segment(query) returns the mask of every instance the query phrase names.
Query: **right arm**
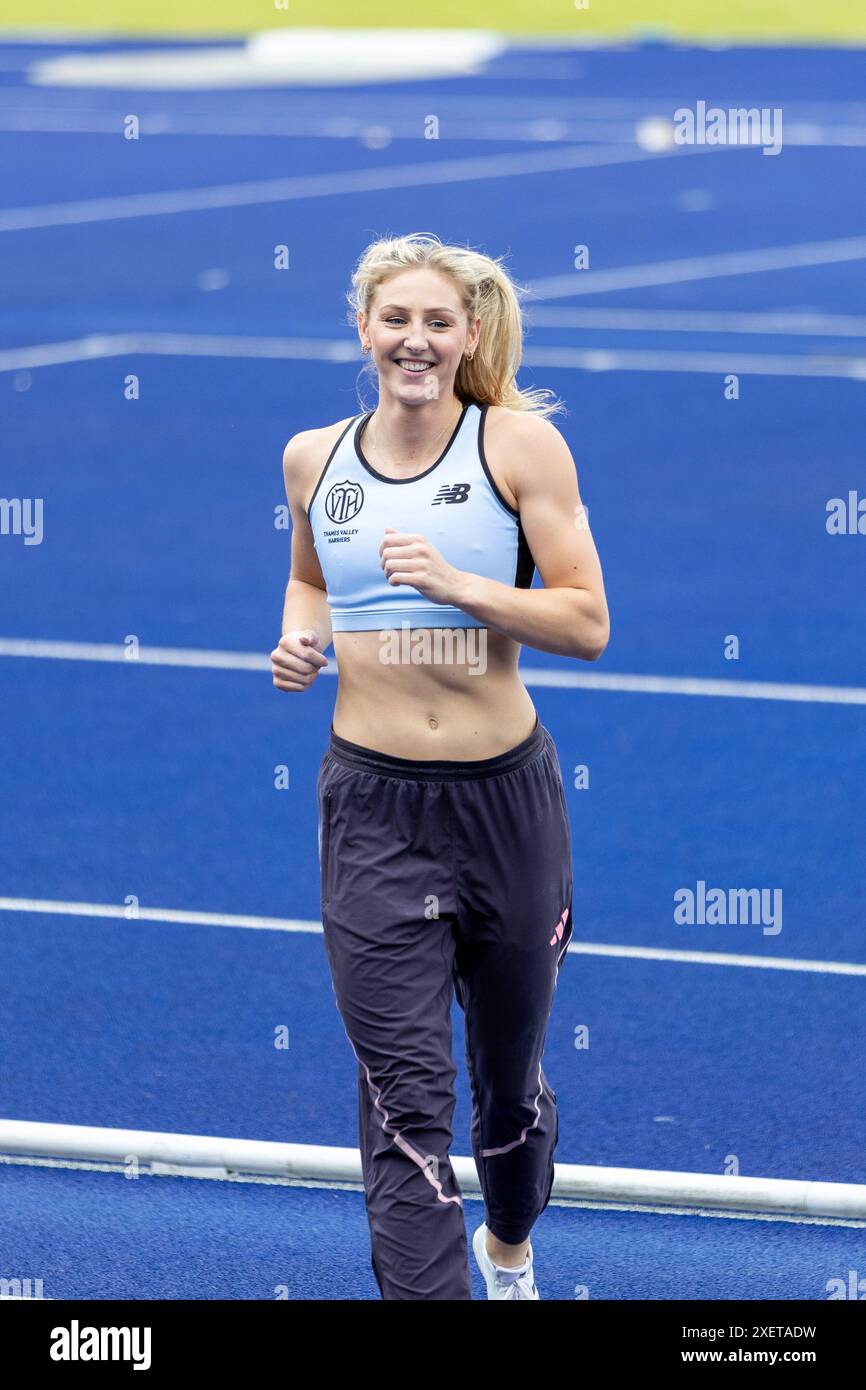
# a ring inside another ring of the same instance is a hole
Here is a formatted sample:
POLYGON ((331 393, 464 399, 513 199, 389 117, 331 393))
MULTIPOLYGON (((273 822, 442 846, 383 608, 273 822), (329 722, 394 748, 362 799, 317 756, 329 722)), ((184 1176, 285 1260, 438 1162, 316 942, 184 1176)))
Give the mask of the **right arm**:
POLYGON ((285 594, 280 642, 271 654, 273 684, 280 690, 295 692, 307 689, 327 662, 324 651, 331 644, 332 634, 326 587, 313 542, 312 530, 304 506, 304 497, 311 486, 311 469, 320 466, 321 444, 317 439, 322 431, 305 431, 293 437, 286 446, 283 457, 284 482, 292 521, 291 571, 285 594))

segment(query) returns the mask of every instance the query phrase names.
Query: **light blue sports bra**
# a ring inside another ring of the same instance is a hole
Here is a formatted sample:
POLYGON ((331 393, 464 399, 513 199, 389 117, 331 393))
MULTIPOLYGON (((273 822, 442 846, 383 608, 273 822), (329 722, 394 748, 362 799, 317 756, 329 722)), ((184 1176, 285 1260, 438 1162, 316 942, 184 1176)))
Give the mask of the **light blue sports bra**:
POLYGON ((411 627, 484 627, 483 623, 456 607, 430 602, 409 584, 388 585, 378 553, 387 527, 424 535, 455 568, 521 588, 531 586, 535 565, 516 510, 509 505, 499 491, 485 459, 483 437, 487 407, 467 402, 443 454, 423 472, 411 478, 395 479, 378 473, 364 456, 360 439, 373 410, 353 418, 341 434, 325 464, 307 508, 317 554, 326 583, 333 632, 399 628, 407 621, 411 627))

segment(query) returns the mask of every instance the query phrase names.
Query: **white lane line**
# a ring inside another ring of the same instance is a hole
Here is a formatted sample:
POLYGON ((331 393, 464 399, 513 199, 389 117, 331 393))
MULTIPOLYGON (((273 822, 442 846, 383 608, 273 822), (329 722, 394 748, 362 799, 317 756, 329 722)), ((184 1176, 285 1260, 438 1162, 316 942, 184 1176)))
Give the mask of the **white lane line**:
POLYGON ((860 148, 866 145, 866 127, 854 125, 820 125, 819 123, 795 122, 785 127, 784 140, 787 145, 805 148, 827 147, 860 148))
MULTIPOLYGON (((333 139, 368 142, 372 150, 397 141, 411 142, 414 147, 423 137, 423 122, 414 114, 401 112, 394 117, 383 111, 378 118, 361 114, 328 115, 311 113, 248 116, 177 114, 156 111, 139 113, 141 138, 175 136, 333 139)), ((635 125, 633 121, 601 122, 564 121, 556 117, 515 119, 513 109, 508 117, 449 118, 442 115, 443 127, 439 140, 440 148, 453 147, 463 141, 516 142, 561 144, 565 141, 609 145, 622 143, 635 146, 635 125)), ((0 131, 39 133, 117 135, 118 119, 114 112, 56 108, 38 109, 0 108, 0 131)))
POLYGON ((776 700, 799 702, 866 705, 866 687, 848 687, 701 678, 562 671, 554 668, 520 667, 524 684, 550 688, 573 688, 641 693, 776 700))
POLYGON ((144 332, 92 335, 81 338, 0 350, 0 372, 21 370, 129 355, 196 356, 243 358, 315 360, 336 363, 361 360, 359 344, 350 338, 333 340, 288 338, 267 336, 241 337, 227 335, 144 332))
POLYGON ((534 345, 523 354, 526 365, 570 370, 672 373, 694 373, 836 378, 866 380, 866 357, 837 355, 744 353, 732 351, 707 352, 652 349, 547 347, 534 345))
POLYGON ((794 958, 753 956, 739 953, 693 951, 670 948, 654 948, 580 942, 572 942, 567 949, 577 954, 648 960, 673 961, 681 963, 718 965, 812 973, 821 973, 854 976, 866 976, 866 964, 851 963, 794 958))
MULTIPOLYGON (((141 137, 241 137, 369 141, 373 150, 396 141, 417 143, 423 137, 422 124, 414 113, 399 107, 393 115, 385 105, 376 117, 360 112, 336 115, 310 110, 239 116, 226 112, 215 114, 177 113, 155 110, 139 113, 141 137)), ((440 147, 447 147, 466 141, 551 143, 577 142, 636 145, 636 122, 626 117, 583 118, 572 116, 551 106, 544 115, 536 118, 521 111, 516 117, 513 107, 500 117, 488 111, 472 116, 441 113, 440 147)), ((119 121, 113 111, 52 106, 34 107, 0 106, 0 131, 82 135, 116 135, 119 121)), ((866 126, 849 124, 823 125, 815 122, 786 124, 784 131, 785 146, 858 148, 866 145, 866 126)), ((21 64, 0 64, 0 70, 20 71, 21 64)))
POLYGON ((574 271, 567 275, 542 277, 531 282, 532 299, 544 300, 721 277, 847 262, 866 259, 866 235, 778 247, 732 252, 601 270, 574 271))
POLYGON ((158 215, 167 215, 356 193, 544 174, 576 169, 655 160, 731 148, 687 146, 656 152, 627 147, 575 147, 571 147, 444 160, 433 157, 428 161, 274 179, 97 198, 0 210, 0 232, 70 225, 158 215))
POLYGON ((134 910, 123 904, 106 904, 0 897, 0 911, 21 912, 117 920, 121 919, 249 929, 307 933, 323 931, 321 925, 315 922, 301 919, 285 919, 251 915, 215 913, 174 909, 150 908, 138 905, 134 910))
POLYGON ((606 308, 529 308, 526 314, 529 326, 581 329, 611 329, 625 331, 675 332, 825 336, 832 337, 853 336, 866 338, 866 316, 786 312, 763 312, 606 308))
MULTIPOLYGON (((696 1217, 866 1229, 866 1220, 825 1216, 804 1216, 777 1211, 769 1212, 729 1210, 697 1205, 689 1207, 670 1205, 654 1205, 632 1202, 599 1201, 551 1196, 549 1205, 564 1208, 609 1211, 613 1210, 655 1215, 696 1217)), ((291 1178, 268 1175, 231 1172, 216 1168, 191 1172, 176 1168, 169 1172, 159 1167, 151 1172, 156 1176, 215 1180, 233 1183, 266 1185, 363 1192, 363 1182, 324 1181, 313 1178, 291 1178)), ((117 1174, 126 1171, 121 1164, 95 1161, 0 1154, 0 1164, 12 1166, 40 1167, 78 1171, 104 1172, 117 1174)), ((480 1191, 463 1193, 468 1201, 484 1201, 480 1191)))
POLYGON ((93 662, 121 663, 129 666, 140 665, 171 666, 204 669, 259 671, 271 670, 269 658, 266 654, 210 650, 152 647, 139 647, 137 655, 131 656, 129 648, 118 644, 60 642, 23 639, 0 639, 0 657, 26 657, 93 662))
MULTIPOLYGON (((0 350, 0 372, 20 371, 121 356, 145 355, 303 360, 338 364, 362 361, 358 345, 354 340, 312 340, 269 337, 241 338, 233 336, 143 332, 117 335, 93 335, 86 338, 0 350)), ((682 351, 672 350, 530 345, 524 354, 525 365, 565 370, 729 374, 855 379, 866 380, 866 358, 853 355, 776 354, 682 351)))
MULTIPOLYGON (((372 94, 357 89, 341 92, 338 113, 331 96, 299 89, 254 93, 253 110, 256 118, 290 115, 359 119, 382 124, 395 115, 435 109, 442 125, 459 119, 473 123, 485 119, 509 119, 515 116, 515 98, 489 90, 478 93, 446 94, 441 86, 403 93, 381 87, 372 94)), ((522 120, 579 119, 608 125, 626 120, 633 131, 639 118, 673 118, 676 111, 693 101, 693 94, 607 98, 576 97, 558 91, 552 96, 520 96, 519 113, 522 120)), ((785 137, 790 127, 866 128, 866 102, 800 99, 794 104, 777 96, 769 100, 764 93, 763 105, 785 108, 785 137)), ((66 89, 0 89, 0 111, 66 111, 72 113, 89 110, 97 115, 114 109, 112 96, 91 89, 86 96, 93 104, 87 108, 66 89)), ((156 106, 138 111, 142 120, 148 115, 169 121, 191 116, 233 120, 234 114, 226 110, 223 92, 195 92, 196 110, 180 112, 156 106)), ((715 105, 725 109, 747 104, 734 94, 725 100, 715 99, 715 105)), ((148 92, 148 100, 155 103, 159 98, 148 92)))
MULTIPOLYGON (((314 920, 291 919, 138 906, 134 912, 123 904, 75 902, 9 897, 0 897, 0 911, 116 920, 160 922, 309 934, 322 934, 322 924, 314 920)), ((866 964, 822 960, 749 955, 740 953, 711 952, 572 941, 567 949, 574 954, 692 964, 704 964, 851 976, 866 976, 866 964)))
MULTIPOLYGON (((540 667, 520 666, 521 678, 527 686, 551 688, 770 700, 851 705, 866 705, 866 688, 702 678, 571 671, 540 667)), ((0 638, 0 658, 36 658, 191 668, 270 672, 269 655, 257 653, 140 646, 135 658, 124 645, 34 639, 0 638)), ((337 676, 337 663, 330 657, 322 675, 337 676)))

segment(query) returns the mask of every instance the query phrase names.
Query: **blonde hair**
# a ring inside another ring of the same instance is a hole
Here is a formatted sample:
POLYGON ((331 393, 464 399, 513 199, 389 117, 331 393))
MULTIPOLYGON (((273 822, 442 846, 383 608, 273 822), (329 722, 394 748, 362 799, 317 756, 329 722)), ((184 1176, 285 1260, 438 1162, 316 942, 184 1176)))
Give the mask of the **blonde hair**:
MULTIPOLYGON (((356 264, 347 297, 351 306, 350 322, 360 310, 367 318, 376 291, 391 275, 406 269, 427 267, 449 277, 459 289, 469 321, 480 318, 480 336, 472 359, 461 358, 453 388, 459 400, 499 406, 547 416, 565 408, 549 390, 517 387, 516 376, 522 356, 523 322, 519 296, 527 292, 504 271, 501 258, 497 260, 467 247, 445 244, 434 234, 414 233, 405 236, 379 239, 368 246, 356 264)), ((365 368, 375 373, 372 361, 365 368)))

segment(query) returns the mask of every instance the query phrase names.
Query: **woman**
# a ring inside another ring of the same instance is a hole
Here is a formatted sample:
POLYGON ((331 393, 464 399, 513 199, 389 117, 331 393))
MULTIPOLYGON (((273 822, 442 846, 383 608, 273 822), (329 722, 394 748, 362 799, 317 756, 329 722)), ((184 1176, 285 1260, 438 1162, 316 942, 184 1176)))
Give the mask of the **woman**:
POLYGON ((337 1005, 358 1062, 359 1134, 374 1273, 383 1299, 471 1299, 462 1196, 448 1159, 455 1094, 450 1015, 453 988, 463 1010, 473 1102, 472 1142, 486 1209, 472 1244, 490 1299, 538 1299, 529 1232, 550 1198, 558 1133, 556 1101, 540 1063, 558 970, 571 936, 571 838, 556 751, 517 672, 520 645, 585 660, 598 659, 608 641, 609 623, 600 564, 580 500, 573 457, 547 416, 559 408, 548 392, 517 389, 523 325, 515 287, 497 260, 420 234, 374 242, 359 259, 349 296, 361 343, 379 380, 376 409, 293 437, 284 451, 284 476, 293 523, 292 560, 280 643, 272 654, 273 682, 280 691, 306 691, 324 667, 333 637, 340 686, 317 786, 324 937, 337 1005), (529 588, 536 565, 545 588, 529 588))

